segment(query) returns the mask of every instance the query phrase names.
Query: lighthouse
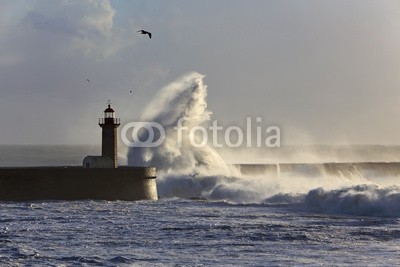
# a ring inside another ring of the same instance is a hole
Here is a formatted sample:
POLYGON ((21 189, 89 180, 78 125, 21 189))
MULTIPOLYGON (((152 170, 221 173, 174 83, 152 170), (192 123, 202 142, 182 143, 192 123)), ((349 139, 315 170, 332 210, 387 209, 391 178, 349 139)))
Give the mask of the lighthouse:
POLYGON ((139 200, 157 200, 156 170, 154 167, 128 166, 118 166, 117 145, 117 129, 120 125, 120 119, 115 117, 115 113, 109 100, 108 106, 104 111, 104 117, 99 119, 98 123, 102 130, 102 156, 86 156, 83 160, 83 166, 56 166, 12 167, 0 168, 0 201, 19 201, 42 200, 82 200, 86 199, 101 200, 124 200, 128 201, 139 200))
POLYGON ((102 129, 102 157, 106 157, 111 159, 113 163, 114 168, 118 168, 118 159, 117 136, 117 129, 120 125, 120 119, 115 117, 115 111, 111 107, 110 101, 108 101, 108 107, 104 111, 104 117, 99 119, 99 125, 102 129))
POLYGON ((83 161, 83 168, 118 168, 118 154, 117 141, 118 137, 117 133, 117 129, 120 125, 120 119, 115 117, 115 111, 111 107, 111 103, 112 102, 108 101, 108 107, 104 111, 104 117, 99 119, 99 125, 102 129, 102 151, 101 156, 86 156, 83 161))

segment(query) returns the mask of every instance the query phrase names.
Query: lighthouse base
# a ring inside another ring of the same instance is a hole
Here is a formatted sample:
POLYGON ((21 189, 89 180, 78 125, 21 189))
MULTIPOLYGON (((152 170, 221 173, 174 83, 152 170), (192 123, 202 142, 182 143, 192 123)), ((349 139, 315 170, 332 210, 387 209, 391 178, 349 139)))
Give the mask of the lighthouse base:
POLYGON ((0 168, 0 200, 13 201, 46 200, 80 200, 84 199, 103 200, 123 200, 127 201, 142 200, 157 200, 156 169, 152 167, 132 167, 106 168, 92 168, 72 167, 30 167, 8 168, 0 168))

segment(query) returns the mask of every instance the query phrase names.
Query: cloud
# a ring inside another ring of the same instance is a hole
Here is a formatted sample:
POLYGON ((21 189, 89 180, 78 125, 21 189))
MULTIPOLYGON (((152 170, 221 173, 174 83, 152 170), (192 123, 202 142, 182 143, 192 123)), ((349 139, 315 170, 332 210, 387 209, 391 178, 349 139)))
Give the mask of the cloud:
POLYGON ((116 12, 108 0, 53 1, 45 0, 41 1, 14 1, 3 4, 0 10, 8 16, 0 18, 0 78, 2 85, 0 91, 0 120, 5 123, 18 121, 18 125, 2 130, 0 143, 68 143, 68 134, 76 129, 83 134, 73 142, 79 142, 86 133, 83 143, 92 139, 86 130, 87 120, 96 120, 102 107, 98 102, 91 112, 86 111, 101 98, 103 104, 110 97, 109 88, 118 89, 114 84, 117 80, 120 66, 110 63, 122 50, 133 45, 135 41, 133 31, 130 25, 114 25, 116 12), (91 78, 92 84, 85 84, 86 78, 91 78), (87 114, 92 115, 88 119, 87 114))
POLYGON ((109 0, 101 0, 97 1, 93 0, 71 1, 67 0, 59 1, 43 0, 45 1, 34 2, 16 28, 13 36, 5 36, 5 38, 14 38, 15 42, 28 37, 30 41, 24 45, 18 45, 17 48, 21 54, 25 51, 35 52, 31 50, 46 48, 46 53, 56 57, 77 56, 95 57, 98 59, 103 59, 113 55, 128 46, 133 45, 134 41, 132 37, 133 30, 114 27, 113 22, 116 13, 109 0), (29 48, 25 49, 27 45, 29 48))
MULTIPOLYGON (((157 90, 188 71, 196 71, 207 74, 205 81, 209 87, 208 104, 215 117, 222 121, 240 124, 249 116, 262 116, 266 123, 273 122, 281 127, 285 142, 296 143, 300 132, 307 133, 312 142, 325 144, 346 141, 350 143, 399 143, 400 124, 392 123, 397 114, 400 96, 398 71, 400 64, 398 49, 400 43, 398 11, 400 4, 392 1, 337 1, 331 2, 310 0, 304 1, 254 1, 250 4, 240 1, 229 0, 197 2, 172 0, 160 3, 155 1, 35 0, 2 0, 0 4, 0 103, 7 103, 7 113, 29 113, 54 107, 49 104, 56 102, 61 116, 73 106, 75 112, 90 113, 89 108, 97 109, 109 98, 133 119, 154 96, 157 90), (141 28, 149 30, 155 35, 151 40, 134 32, 141 28), (31 103, 32 96, 42 100, 39 107, 31 103), (136 91, 127 98, 124 93, 132 89, 136 91), (90 86, 81 83, 90 77, 90 86), (19 103, 22 109, 15 108, 15 100, 19 103)), ((18 140, 12 136, 15 128, 9 127, 0 133, 8 132, 9 138, 0 140, 18 140)), ((13 122, 9 115, 0 113, 2 123, 13 122)), ((69 124, 69 118, 59 118, 60 123, 69 124)), ((33 144, 39 139, 32 136, 33 144)))

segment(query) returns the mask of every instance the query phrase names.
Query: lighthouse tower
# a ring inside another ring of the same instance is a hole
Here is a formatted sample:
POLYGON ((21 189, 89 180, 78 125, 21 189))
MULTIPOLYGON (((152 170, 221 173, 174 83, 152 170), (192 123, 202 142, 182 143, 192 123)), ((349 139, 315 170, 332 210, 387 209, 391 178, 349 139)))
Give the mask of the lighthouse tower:
POLYGON ((115 111, 111 107, 110 101, 108 101, 108 107, 104 111, 104 117, 99 119, 99 124, 102 129, 102 157, 107 157, 112 160, 114 164, 114 168, 118 167, 117 139, 117 129, 120 125, 120 119, 115 117, 115 111))

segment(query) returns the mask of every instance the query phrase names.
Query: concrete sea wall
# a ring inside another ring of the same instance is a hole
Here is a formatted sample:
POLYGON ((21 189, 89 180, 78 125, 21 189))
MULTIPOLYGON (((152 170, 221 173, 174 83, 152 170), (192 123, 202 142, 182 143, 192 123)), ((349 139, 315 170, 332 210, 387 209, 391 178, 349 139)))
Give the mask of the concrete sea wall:
POLYGON ((101 168, 63 167, 23 167, 21 168, 0 168, 0 200, 15 201, 40 200, 78 200, 82 199, 105 200, 124 200, 129 201, 146 199, 151 200, 157 200, 156 169, 152 167, 135 167, 101 168))
POLYGON ((287 163, 265 164, 234 164, 244 175, 267 175, 278 176, 281 174, 286 173, 302 175, 329 175, 350 177, 353 175, 362 175, 369 176, 367 175, 382 176, 400 176, 400 162, 345 162, 341 163, 287 163))

